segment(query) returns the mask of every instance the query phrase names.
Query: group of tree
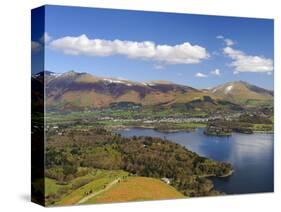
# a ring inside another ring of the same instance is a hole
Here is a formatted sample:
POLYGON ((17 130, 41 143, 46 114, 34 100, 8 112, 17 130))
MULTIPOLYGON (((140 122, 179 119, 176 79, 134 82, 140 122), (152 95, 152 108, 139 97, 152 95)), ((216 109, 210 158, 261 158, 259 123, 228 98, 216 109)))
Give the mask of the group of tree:
POLYGON ((215 161, 202 157, 180 145, 164 139, 151 137, 140 137, 124 138, 117 134, 99 128, 86 131, 81 130, 67 129, 63 135, 52 135, 47 139, 46 158, 46 176, 62 181, 66 181, 75 177, 78 171, 78 167, 83 167, 104 169, 113 170, 121 169, 136 175, 157 178, 170 178, 173 186, 186 195, 193 196, 207 195, 208 191, 212 190, 211 182, 204 178, 207 176, 222 176, 231 172, 232 168, 230 164, 215 161))

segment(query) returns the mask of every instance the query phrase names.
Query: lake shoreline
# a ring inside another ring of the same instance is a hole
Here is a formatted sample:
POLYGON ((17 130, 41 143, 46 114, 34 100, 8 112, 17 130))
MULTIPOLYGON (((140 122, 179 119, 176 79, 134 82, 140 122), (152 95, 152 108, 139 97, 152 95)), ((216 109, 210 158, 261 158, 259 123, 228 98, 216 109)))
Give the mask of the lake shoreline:
POLYGON ((213 182, 215 190, 228 194, 237 193, 255 193, 263 191, 271 191, 273 183, 272 179, 273 170, 272 165, 273 134, 261 132, 251 134, 233 133, 233 135, 228 137, 224 137, 208 136, 204 135, 202 127, 196 128, 196 130, 192 132, 164 133, 159 132, 153 129, 137 128, 125 128, 128 130, 120 130, 118 133, 125 137, 139 136, 158 137, 167 139, 181 145, 203 157, 223 162, 227 161, 232 164, 232 171, 220 176, 209 175, 200 177, 207 178, 213 182), (243 182, 248 182, 250 183, 243 184, 243 182), (263 179, 269 179, 264 181, 263 179))
MULTIPOLYGON (((196 131, 198 129, 204 129, 207 127, 197 127, 190 129, 172 129, 162 130, 158 130, 153 126, 119 126, 114 129, 118 131, 121 130, 126 130, 128 131, 132 129, 151 129, 161 133, 171 133, 186 132, 188 133, 196 131)), ((250 134, 246 133, 236 132, 235 133, 247 135, 250 135, 255 133, 260 134, 274 134, 274 131, 252 131, 254 132, 250 134)), ((217 137, 230 137, 233 135, 209 135, 205 133, 202 134, 205 134, 206 136, 217 137)))
POLYGON ((226 174, 219 176, 218 176, 214 174, 205 175, 201 175, 198 177, 203 178, 213 178, 211 177, 218 178, 225 178, 229 177, 234 173, 234 169, 231 170, 226 174))

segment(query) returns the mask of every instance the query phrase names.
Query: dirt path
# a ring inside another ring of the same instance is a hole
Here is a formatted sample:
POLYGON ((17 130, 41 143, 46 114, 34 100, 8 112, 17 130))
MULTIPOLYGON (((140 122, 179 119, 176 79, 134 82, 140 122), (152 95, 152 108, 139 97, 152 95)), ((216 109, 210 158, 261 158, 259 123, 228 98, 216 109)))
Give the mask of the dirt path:
POLYGON ((114 185, 117 183, 118 183, 119 180, 121 180, 121 178, 117 178, 117 179, 113 181, 106 186, 107 187, 103 189, 93 193, 83 198, 76 203, 77 204, 81 204, 87 201, 93 197, 96 196, 109 189, 114 185))

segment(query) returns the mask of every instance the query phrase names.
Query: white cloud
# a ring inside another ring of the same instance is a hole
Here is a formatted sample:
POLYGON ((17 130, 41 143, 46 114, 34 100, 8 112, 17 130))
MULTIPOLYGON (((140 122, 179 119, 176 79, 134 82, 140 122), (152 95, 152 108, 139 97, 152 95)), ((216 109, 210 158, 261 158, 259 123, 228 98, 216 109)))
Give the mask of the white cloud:
POLYGON ((199 72, 195 74, 195 77, 202 78, 206 78, 207 76, 207 75, 199 72))
POLYGON ((225 36, 219 35, 215 37, 218 39, 223 40, 226 46, 231 46, 235 44, 235 42, 231 39, 223 37, 225 36))
POLYGON ((31 49, 33 53, 41 51, 43 48, 45 43, 48 43, 51 39, 51 38, 46 31, 38 40, 39 41, 31 41, 31 49))
POLYGON ((227 46, 231 46, 235 44, 234 41, 228 38, 224 39, 225 43, 227 46))
POLYGON ((41 43, 47 43, 53 38, 50 36, 49 35, 46 31, 41 37, 39 40, 41 43))
POLYGON ((264 72, 268 73, 273 71, 273 60, 262 56, 256 56, 248 55, 243 52, 239 50, 236 50, 228 46, 223 49, 224 54, 231 58, 234 61, 229 65, 233 67, 234 67, 235 71, 233 72, 236 74, 242 72, 264 72))
POLYGON ((216 69, 210 72, 210 73, 214 75, 219 76, 221 75, 221 73, 219 69, 216 69))
POLYGON ((31 48, 32 52, 37 52, 41 50, 42 49, 42 45, 38 42, 35 41, 31 41, 31 48))
POLYGON ((207 59, 209 55, 206 49, 198 45, 192 45, 187 42, 180 44, 172 46, 168 45, 157 45, 153 42, 149 41, 138 42, 136 41, 132 41, 93 39, 89 39, 86 35, 82 35, 77 37, 69 37, 71 36, 64 37, 54 40, 49 44, 50 48, 55 49, 61 51, 66 54, 75 55, 100 56, 123 55, 129 58, 137 59, 152 60, 162 62, 169 64, 193 64, 200 63, 203 59, 207 59))

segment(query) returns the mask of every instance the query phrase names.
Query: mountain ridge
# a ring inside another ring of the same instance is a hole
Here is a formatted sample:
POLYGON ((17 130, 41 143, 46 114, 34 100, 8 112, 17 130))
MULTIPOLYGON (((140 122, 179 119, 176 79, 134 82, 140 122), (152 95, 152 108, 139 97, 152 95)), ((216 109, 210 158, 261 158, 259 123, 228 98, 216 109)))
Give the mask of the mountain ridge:
POLYGON ((179 105, 184 108, 217 108, 221 101, 225 101, 242 106, 247 106, 248 102, 258 104, 273 101, 273 92, 269 90, 259 87, 243 81, 235 81, 222 84, 210 89, 197 89, 190 86, 177 84, 172 82, 160 80, 145 82, 138 82, 122 79, 107 77, 99 77, 85 72, 79 73, 80 72, 71 71, 59 74, 49 71, 45 71, 37 74, 32 77, 33 80, 45 76, 47 107, 56 108, 60 110, 70 109, 81 109, 109 107, 112 103, 125 102, 130 102, 134 104, 139 104, 143 106, 153 106, 158 105, 165 106, 169 106, 179 105))
MULTIPOLYGON (((140 84, 147 84, 151 83, 151 84, 155 83, 164 84, 173 84, 182 86, 186 86, 191 87, 191 86, 184 84, 175 83, 175 82, 167 80, 151 80, 143 82, 135 81, 134 80, 122 79, 113 77, 97 76, 93 74, 86 72, 77 72, 73 70, 72 70, 62 73, 53 72, 48 70, 40 72, 32 75, 32 77, 44 74, 44 73, 48 76, 54 75, 53 76, 67 75, 71 73, 75 73, 81 75, 88 75, 101 79, 112 79, 118 81, 125 81, 132 82, 140 84)), ((236 80, 232 81, 228 81, 224 83, 219 84, 215 86, 207 88, 201 88, 201 89, 193 87, 194 89, 201 90, 210 90, 220 86, 221 85, 232 83, 240 83, 247 84, 253 86, 258 87, 265 90, 273 93, 273 90, 256 85, 243 80, 236 80)))

